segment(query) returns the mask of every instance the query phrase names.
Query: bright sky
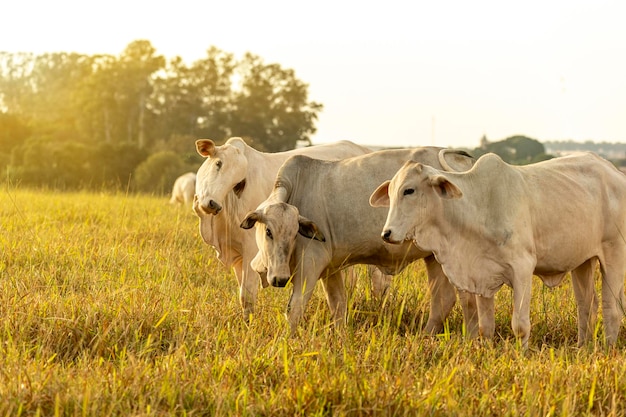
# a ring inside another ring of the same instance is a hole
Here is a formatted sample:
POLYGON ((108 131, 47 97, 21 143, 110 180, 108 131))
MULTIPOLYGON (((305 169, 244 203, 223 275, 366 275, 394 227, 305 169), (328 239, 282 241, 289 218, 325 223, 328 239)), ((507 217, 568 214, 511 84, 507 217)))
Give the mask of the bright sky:
POLYGON ((494 142, 519 133, 542 141, 559 140, 626 142, 626 2, 622 0, 568 1, 532 0, 519 1, 493 0, 456 1, 388 0, 380 2, 328 0, 301 2, 290 0, 178 0, 172 3, 138 0, 79 1, 75 0, 19 0, 0 5, 0 51, 108 53, 118 55, 132 40, 147 39, 165 57, 181 56, 189 62, 202 57, 211 45, 240 57, 248 50, 266 61, 296 70, 296 77, 309 84, 310 99, 324 104, 312 142, 317 143, 346 139, 369 145, 404 146, 431 145, 476 147, 483 135, 494 142))

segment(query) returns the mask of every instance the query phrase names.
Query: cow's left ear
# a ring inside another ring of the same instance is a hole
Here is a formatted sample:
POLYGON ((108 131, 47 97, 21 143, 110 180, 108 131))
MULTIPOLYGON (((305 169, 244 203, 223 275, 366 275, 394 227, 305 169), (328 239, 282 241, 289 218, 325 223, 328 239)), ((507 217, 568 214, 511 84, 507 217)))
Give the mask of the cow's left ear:
POLYGON ((456 199, 461 198, 463 194, 461 190, 454 184, 448 180, 445 176, 441 175, 432 175, 428 177, 428 184, 432 186, 433 188, 441 198, 450 199, 456 199))
POLYGON ((215 144, 212 140, 208 139, 200 139, 195 142, 196 146, 197 153, 204 157, 210 157, 214 155, 215 153, 215 144))
POLYGON ((249 229, 253 227, 256 223, 257 221, 261 221, 262 216, 261 213, 260 213, 256 211, 252 211, 247 214, 239 226, 244 229, 249 229))
POLYGON ((374 191, 370 197, 369 202, 370 206, 375 207, 389 207, 390 203, 388 192, 390 181, 385 181, 374 191))
POLYGON ((298 217, 299 228, 298 232, 303 236, 309 238, 317 240, 325 243, 325 238, 323 234, 314 222, 302 216, 298 217))

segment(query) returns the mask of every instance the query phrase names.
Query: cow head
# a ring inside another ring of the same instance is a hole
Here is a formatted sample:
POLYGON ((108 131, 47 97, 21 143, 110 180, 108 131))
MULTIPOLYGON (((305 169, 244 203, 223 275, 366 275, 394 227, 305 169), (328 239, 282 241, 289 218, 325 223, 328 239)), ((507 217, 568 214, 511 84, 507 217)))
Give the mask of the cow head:
POLYGON ((441 199, 456 199, 462 196, 462 191, 441 172, 431 167, 412 161, 407 161, 390 181, 386 181, 378 187, 370 197, 370 205, 374 207, 389 207, 387 219, 381 235, 382 239, 389 243, 398 244, 406 240, 415 240, 424 223, 432 222, 437 213, 441 214, 438 208, 441 199))
POLYGON ((241 223, 242 228, 249 229, 256 225, 256 240, 259 252, 250 265, 258 272, 267 271, 267 280, 272 286, 283 287, 288 283, 291 277, 290 260, 295 247, 297 234, 321 241, 325 241, 324 236, 313 222, 300 215, 296 207, 283 202, 263 206, 255 211, 248 213, 241 223))
POLYGON ((248 164, 245 154, 245 143, 239 138, 231 138, 223 146, 216 146, 211 139, 201 139, 196 141, 197 152, 206 159, 197 172, 196 189, 197 202, 193 207, 198 215, 205 214, 216 215, 221 211, 228 194, 232 191, 238 196, 244 191, 248 164))

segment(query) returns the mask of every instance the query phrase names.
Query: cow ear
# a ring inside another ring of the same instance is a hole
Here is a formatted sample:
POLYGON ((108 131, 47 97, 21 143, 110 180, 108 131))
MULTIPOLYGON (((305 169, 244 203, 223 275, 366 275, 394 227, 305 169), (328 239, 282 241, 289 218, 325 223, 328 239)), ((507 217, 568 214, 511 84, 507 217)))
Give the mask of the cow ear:
POLYGON ((390 181, 386 181, 380 185, 373 193, 370 197, 369 202, 371 207, 389 207, 390 203, 388 192, 390 181))
POLYGON ((215 144, 212 140, 208 139, 200 139, 195 142, 196 144, 196 149, 199 154, 204 157, 210 157, 214 155, 215 153, 215 144))
POLYGON ((315 223, 308 219, 302 216, 298 217, 299 228, 298 232, 303 236, 309 238, 317 240, 325 243, 325 238, 323 234, 319 229, 315 223))
POLYGON ((463 194, 461 190, 454 184, 448 180, 445 176, 441 175, 433 175, 428 177, 428 183, 432 186, 435 191, 441 198, 450 199, 456 199, 461 198, 463 194))
POLYGON ((247 214, 243 220, 240 225, 241 228, 246 229, 246 230, 251 228, 255 225, 257 221, 261 221, 261 214, 257 211, 252 211, 247 214))
MULTIPOLYGON (((267 272, 267 267, 263 261, 262 256, 260 251, 259 251, 250 263, 250 265, 252 269, 260 274, 264 272, 267 272)), ((265 288, 268 285, 264 285, 265 288)))

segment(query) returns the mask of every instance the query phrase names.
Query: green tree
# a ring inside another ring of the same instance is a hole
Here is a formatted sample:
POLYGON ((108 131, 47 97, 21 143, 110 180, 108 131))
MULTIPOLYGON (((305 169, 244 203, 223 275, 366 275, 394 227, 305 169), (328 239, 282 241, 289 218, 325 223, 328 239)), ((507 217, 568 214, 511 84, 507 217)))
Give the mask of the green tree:
POLYGON ((149 41, 139 40, 130 43, 119 57, 108 55, 99 55, 92 57, 92 73, 79 84, 77 97, 82 110, 79 114, 79 125, 83 138, 97 142, 118 143, 134 143, 141 149, 147 145, 148 138, 152 137, 150 126, 154 123, 155 118, 149 106, 149 99, 153 92, 156 74, 165 67, 165 58, 159 55, 149 41))
POLYGON ((232 54, 226 53, 214 47, 207 49, 206 57, 193 63, 190 67, 186 66, 180 57, 170 60, 167 67, 162 76, 155 80, 155 91, 150 101, 149 106, 156 116, 154 125, 158 127, 153 134, 162 141, 168 141, 173 137, 180 136, 207 137, 219 140, 229 135, 228 122, 232 107, 232 79, 236 64, 232 54))
POLYGON ((308 85, 296 78, 293 69, 283 69, 279 64, 265 64, 260 57, 247 53, 239 64, 238 68, 241 79, 241 85, 234 98, 234 109, 230 126, 234 135, 250 137, 255 144, 259 144, 268 151, 281 151, 293 149, 299 140, 310 142, 310 136, 316 131, 315 124, 318 112, 324 107, 318 103, 308 101, 308 85))
POLYGON ((30 134, 30 128, 18 117, 16 115, 3 112, 0 112, 0 153, 4 153, 9 154, 13 148, 23 142, 30 134))
POLYGON ((186 168, 185 164, 181 157, 175 153, 170 151, 165 151, 152 154, 135 169, 135 183, 138 190, 148 192, 154 192, 158 194, 164 194, 170 191, 173 184, 177 177, 185 172, 186 168))
POLYGON ((89 148, 81 143, 69 141, 65 142, 58 142, 45 137, 29 138, 25 143, 13 149, 9 171, 9 175, 12 180, 19 183, 33 185, 46 185, 54 188, 71 189, 89 185, 90 180, 88 158, 89 148))
POLYGON ((11 153, 14 148, 24 142, 30 134, 30 130, 16 115, 0 112, 0 169, 4 170, 10 164, 11 153))
POLYGON ((91 152, 89 156, 89 173, 92 179, 91 183, 98 187, 103 186, 109 188, 126 189, 133 184, 133 174, 138 165, 145 161, 148 156, 148 152, 144 149, 140 149, 136 144, 122 143, 116 144, 103 142, 91 147, 91 152))
POLYGON ((27 94, 32 94, 32 86, 27 82, 34 64, 35 55, 28 53, 16 53, 0 52, 0 110, 7 112, 23 117, 29 114, 23 103, 23 97, 27 94))
POLYGON ((515 154, 514 161, 518 164, 526 164, 531 163, 534 158, 538 155, 545 154, 545 146, 538 141, 524 136, 513 136, 504 140, 509 146, 515 150, 514 153, 515 154))
POLYGON ((195 143, 198 138, 197 136, 187 135, 180 135, 174 134, 166 141, 160 141, 154 146, 150 148, 152 153, 164 151, 172 151, 178 154, 184 161, 187 164, 192 168, 191 170, 196 171, 204 161, 204 158, 197 153, 195 143))
POLYGON ((129 44, 121 55, 118 65, 120 77, 118 95, 120 106, 126 116, 124 126, 126 130, 125 141, 136 144, 142 149, 146 144, 147 101, 153 90, 153 75, 165 66, 165 57, 156 54, 155 49, 148 40, 138 40, 129 44))
MULTIPOLYGON (((107 55, 90 56, 66 52, 37 55, 25 53, 0 53, 0 167, 7 166, 7 172, 25 183, 67 187, 110 185, 119 186, 127 184, 130 173, 146 171, 134 169, 151 154, 173 150, 187 170, 197 169, 200 162, 193 143, 198 137, 208 137, 220 142, 231 136, 242 136, 260 150, 280 151, 294 148, 298 141, 309 141, 322 105, 308 100, 308 86, 296 77, 294 71, 275 64, 265 64, 260 57, 248 53, 240 60, 214 46, 208 49, 205 57, 188 66, 178 57, 167 62, 146 39, 130 43, 119 56, 107 55)), ((142 186, 163 189, 162 181, 146 180, 142 186)), ((160 156, 162 170, 169 172, 166 158, 160 156)), ((175 169, 179 164, 175 158, 169 158, 175 169)))
POLYGON ((51 53, 36 56, 29 54, 17 54, 10 59, 5 55, 2 63, 3 69, 0 84, 2 88, 2 101, 9 112, 17 115, 34 130, 44 130, 58 139, 69 140, 77 139, 76 122, 76 117, 81 111, 76 100, 76 87, 92 72, 92 61, 90 57, 74 53, 51 53), (18 68, 13 67, 9 69, 3 66, 20 64, 18 68))
POLYGON ((483 145, 472 152, 476 157, 489 152, 498 154, 505 162, 520 165, 527 164, 550 158, 545 152, 545 146, 538 141, 521 135, 516 135, 497 142, 480 141, 483 145))
POLYGON ((94 71, 77 86, 77 101, 81 110, 77 118, 77 127, 82 137, 87 140, 99 143, 103 142, 110 143, 117 142, 122 136, 121 120, 123 116, 123 112, 119 105, 119 71, 117 67, 117 59, 111 55, 98 55, 93 57, 93 65, 94 71))

